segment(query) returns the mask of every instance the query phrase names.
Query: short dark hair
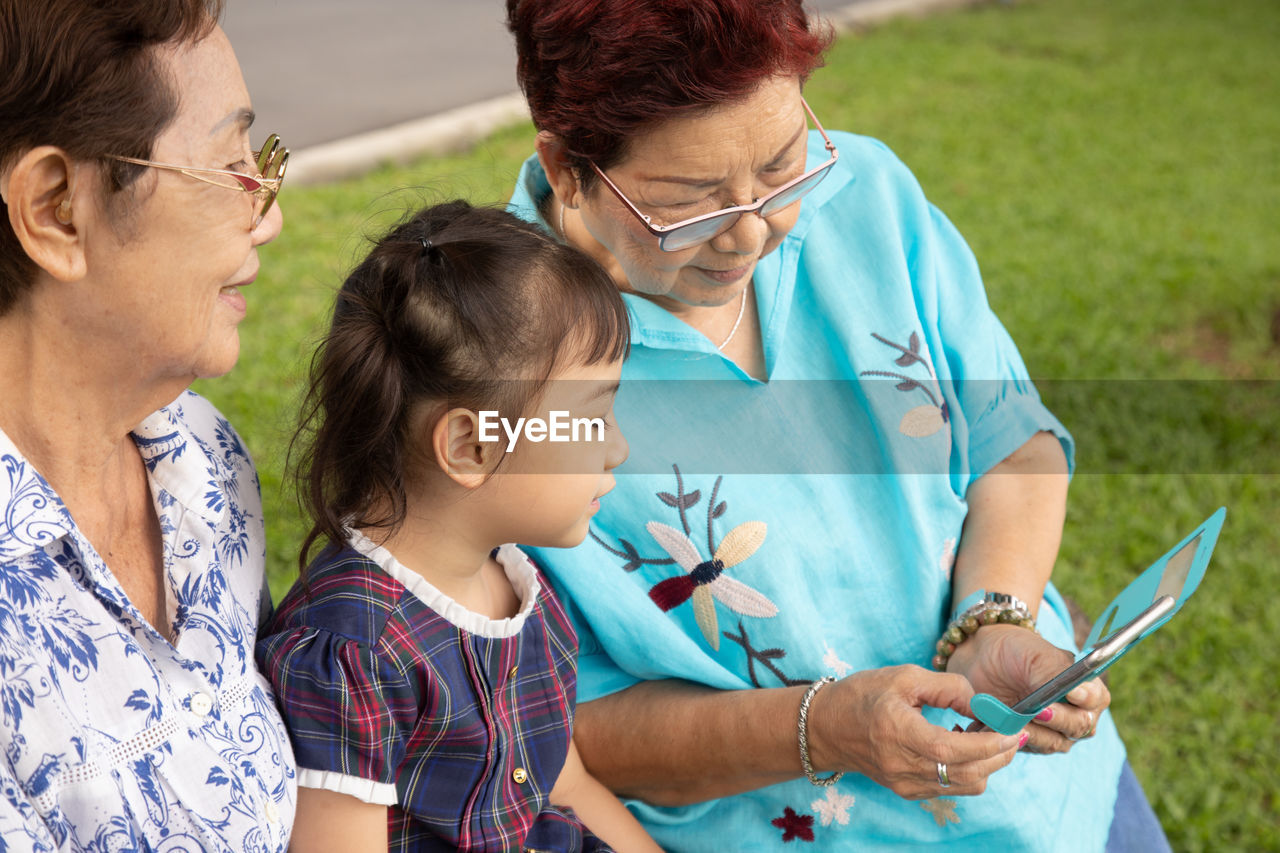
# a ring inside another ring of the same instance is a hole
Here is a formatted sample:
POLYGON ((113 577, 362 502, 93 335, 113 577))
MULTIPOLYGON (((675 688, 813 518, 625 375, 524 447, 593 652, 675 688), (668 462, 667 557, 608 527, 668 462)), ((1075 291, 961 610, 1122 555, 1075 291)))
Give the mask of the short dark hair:
POLYGON ((630 345, 627 308, 608 273, 591 258, 505 211, 455 201, 423 209, 388 232, 348 277, 336 296, 331 327, 312 360, 310 384, 294 444, 299 495, 313 522, 298 558, 304 575, 310 549, 321 538, 340 548, 347 527, 395 529, 403 522, 414 455, 408 432, 414 407, 426 402, 452 407, 524 411, 543 388, 556 366, 569 358, 588 365, 624 357, 630 345), (515 381, 532 373, 542 380, 515 381))
POLYGON ((564 141, 571 164, 583 186, 591 186, 594 176, 587 159, 605 170, 625 158, 628 142, 639 133, 670 118, 744 98, 773 75, 798 75, 803 81, 819 65, 832 36, 825 30, 811 28, 800 0, 507 0, 508 25, 516 39, 518 83, 526 96, 535 125, 564 141))
MULTIPOLYGON (((178 96, 157 61, 156 46, 198 41, 211 31, 222 13, 222 0, 0 0, 0 170, 24 152, 39 145, 55 145, 77 161, 96 161, 103 170, 105 193, 115 193, 134 183, 142 168, 106 159, 110 154, 150 159, 154 142, 176 115, 178 96)), ((35 279, 36 268, 13 233, 7 214, 0 217, 0 315, 8 312, 22 298, 35 279)))

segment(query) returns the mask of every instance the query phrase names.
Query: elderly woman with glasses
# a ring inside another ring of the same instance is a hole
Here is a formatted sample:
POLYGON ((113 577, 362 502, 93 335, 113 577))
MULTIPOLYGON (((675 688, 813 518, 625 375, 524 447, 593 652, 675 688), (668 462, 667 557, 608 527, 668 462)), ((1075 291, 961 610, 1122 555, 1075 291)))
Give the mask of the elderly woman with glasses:
POLYGON ((235 430, 206 401, 186 390, 194 379, 227 373, 237 358, 247 293, 259 270, 258 248, 278 235, 282 220, 275 200, 288 156, 274 137, 255 152, 248 141, 253 112, 233 50, 218 25, 219 0, 0 0, 0 481, 0 850, 286 850, 296 787, 290 745, 266 681, 254 669, 253 642, 265 606, 263 521, 255 469, 235 430))
POLYGON ((678 850, 774 849, 793 840, 856 851, 990 843, 1005 850, 1117 849, 1137 814, 1153 838, 1163 839, 1127 767, 1101 682, 1079 687, 1016 735, 966 729, 979 691, 1012 703, 1072 660, 1073 638, 1066 604, 1048 581, 1061 537, 1072 443, 1063 426, 1042 406, 1013 343, 989 307, 973 256, 950 221, 926 200, 909 171, 880 142, 824 128, 801 94, 828 41, 793 0, 507 0, 521 83, 538 130, 536 150, 521 173, 510 205, 602 262, 630 306, 633 346, 615 408, 633 452, 580 548, 538 553, 572 611, 581 640, 578 731, 583 759, 598 777, 626 796, 659 844, 678 850))

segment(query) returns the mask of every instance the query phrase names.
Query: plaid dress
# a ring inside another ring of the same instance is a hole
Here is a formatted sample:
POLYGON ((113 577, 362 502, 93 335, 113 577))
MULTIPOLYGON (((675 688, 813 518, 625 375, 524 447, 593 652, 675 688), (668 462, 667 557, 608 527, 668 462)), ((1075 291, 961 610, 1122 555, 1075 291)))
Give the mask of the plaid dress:
POLYGON ((563 766, 570 742, 576 680, 576 637, 562 608, 529 559, 512 544, 495 552, 523 605, 514 617, 495 621, 466 610, 357 532, 347 548, 326 550, 309 568, 307 591, 298 583, 284 599, 257 647, 258 663, 273 684, 296 751, 299 786, 328 789, 388 807, 389 851, 608 850, 569 813, 552 808, 546 800, 563 766))

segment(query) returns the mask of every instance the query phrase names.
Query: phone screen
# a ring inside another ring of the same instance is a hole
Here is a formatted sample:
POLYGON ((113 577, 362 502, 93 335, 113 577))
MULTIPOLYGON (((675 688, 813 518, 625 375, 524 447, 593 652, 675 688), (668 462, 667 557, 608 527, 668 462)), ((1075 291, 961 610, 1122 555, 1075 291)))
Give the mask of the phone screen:
POLYGON ((1124 652, 1174 607, 1176 599, 1169 595, 1160 595, 1141 613, 1131 621, 1098 642, 1081 658, 1035 689, 1013 706, 1012 710, 1020 714, 1035 714, 1050 704, 1060 700, 1075 687, 1093 677, 1124 652))

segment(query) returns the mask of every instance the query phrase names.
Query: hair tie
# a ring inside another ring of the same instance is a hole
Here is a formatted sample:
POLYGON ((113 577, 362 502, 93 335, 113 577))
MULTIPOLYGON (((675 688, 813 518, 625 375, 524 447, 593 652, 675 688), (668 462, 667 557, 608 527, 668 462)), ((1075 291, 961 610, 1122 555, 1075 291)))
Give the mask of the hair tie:
POLYGON ((420 241, 423 249, 424 254, 428 253, 435 247, 431 240, 425 237, 420 237, 420 241))

